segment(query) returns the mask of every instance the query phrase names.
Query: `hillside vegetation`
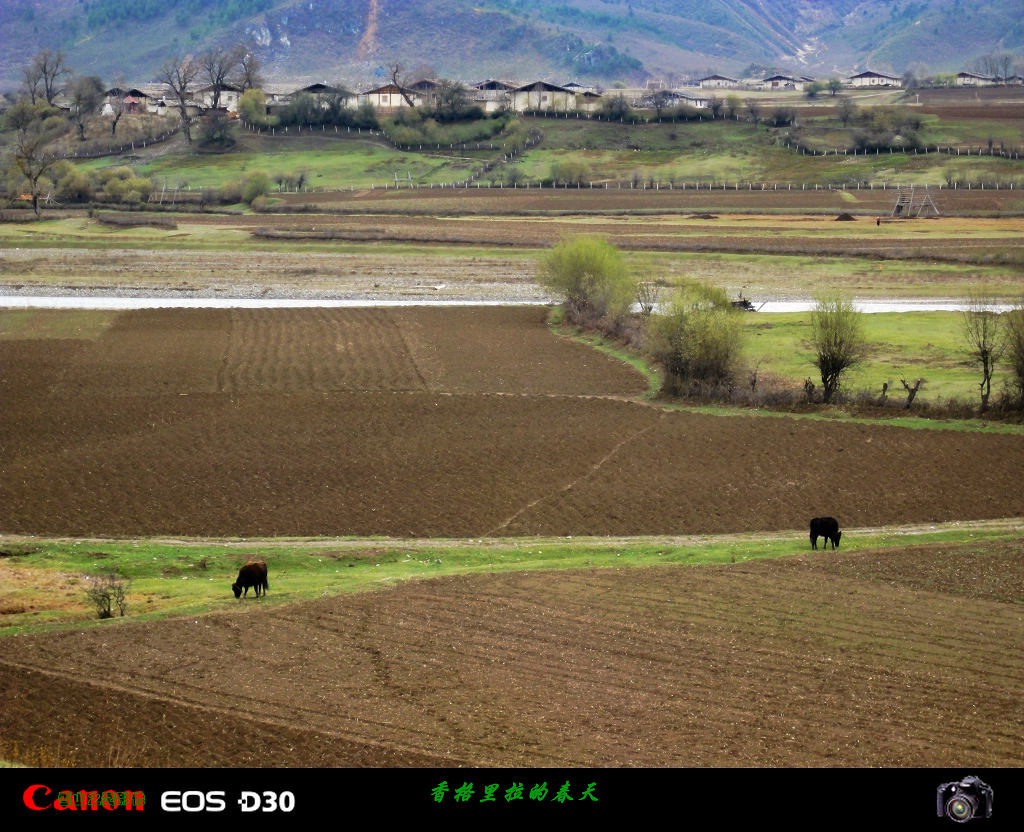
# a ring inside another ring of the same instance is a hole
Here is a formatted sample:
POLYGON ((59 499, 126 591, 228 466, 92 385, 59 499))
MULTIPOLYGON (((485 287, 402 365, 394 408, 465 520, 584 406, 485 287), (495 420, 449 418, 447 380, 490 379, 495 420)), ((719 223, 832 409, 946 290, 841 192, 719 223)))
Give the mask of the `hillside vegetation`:
MULTIPOLYGON (((964 90, 949 104, 925 94, 899 104, 870 106, 870 97, 853 98, 855 112, 843 123, 833 106, 801 106, 801 102, 766 104, 757 124, 741 109, 731 118, 665 111, 659 121, 654 111, 633 114, 634 124, 591 119, 524 116, 449 124, 382 119, 382 129, 369 130, 327 125, 254 130, 233 126, 234 141, 227 152, 213 152, 171 141, 131 153, 81 161, 77 167, 95 177, 104 169, 128 164, 135 174, 153 180, 155 189, 215 190, 262 170, 276 191, 347 189, 392 184, 435 186, 459 183, 525 186, 543 184, 625 187, 761 186, 866 188, 904 184, 968 187, 1021 187, 1024 183, 1024 94, 1010 90, 1002 92, 1005 103, 982 104, 983 118, 964 107, 973 93, 964 90), (793 120, 775 125, 777 110, 793 120)), ((98 116, 87 134, 94 143, 109 142, 109 130, 98 116)), ((66 165, 53 174, 58 193, 66 165)), ((78 143, 69 139, 59 146, 73 152, 78 143)))
POLYGON ((572 76, 606 83, 712 70, 757 74, 775 68, 823 73, 838 67, 879 69, 897 73, 924 63, 933 71, 959 71, 993 50, 1020 54, 1024 32, 1016 0, 994 0, 981 6, 958 0, 806 0, 798 4, 777 0, 634 0, 628 3, 595 3, 590 0, 427 0, 423 2, 382 4, 365 0, 333 0, 329 3, 304 0, 90 0, 86 2, 9 0, 9 12, 0 22, 0 40, 8 46, 0 57, 0 81, 18 83, 20 66, 41 47, 66 49, 73 65, 109 76, 148 78, 173 54, 200 51, 215 43, 244 40, 257 45, 260 59, 281 78, 311 80, 328 78, 371 79, 399 55, 411 65, 429 65, 443 74, 464 78, 544 76, 560 82, 572 76))

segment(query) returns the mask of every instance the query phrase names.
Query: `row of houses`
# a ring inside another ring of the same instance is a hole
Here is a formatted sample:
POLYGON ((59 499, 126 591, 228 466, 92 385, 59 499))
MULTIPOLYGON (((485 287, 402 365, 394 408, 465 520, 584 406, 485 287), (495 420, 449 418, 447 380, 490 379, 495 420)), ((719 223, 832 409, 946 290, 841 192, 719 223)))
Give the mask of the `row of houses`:
MULTIPOLYGON (((489 114, 503 108, 517 111, 596 112, 608 96, 621 96, 630 107, 643 108, 684 105, 697 109, 708 108, 715 91, 729 89, 752 89, 766 91, 803 91, 815 78, 776 74, 759 80, 745 82, 720 75, 710 75, 693 82, 691 86, 672 89, 649 87, 604 91, 572 82, 560 86, 543 80, 523 84, 491 79, 465 86, 467 101, 489 114)), ((268 85, 263 89, 269 113, 285 106, 304 93, 325 102, 329 97, 344 106, 355 108, 368 103, 381 112, 393 112, 404 107, 434 104, 441 85, 433 79, 422 79, 403 87, 390 83, 358 93, 324 83, 313 84, 297 89, 268 85)), ((161 85, 138 88, 108 90, 106 109, 109 113, 121 101, 126 112, 162 113, 175 105, 161 85)), ((227 84, 218 90, 203 86, 194 90, 190 106, 196 114, 209 109, 215 100, 230 113, 236 112, 243 90, 227 84)), ((847 88, 901 87, 903 79, 882 73, 867 71, 846 78, 843 83, 847 88)), ((1001 79, 961 71, 956 77, 957 86, 985 86, 997 84, 1021 84, 1020 77, 1001 79)))
MULTIPOLYGON (((783 90, 803 91, 808 84, 815 83, 817 79, 805 76, 793 76, 782 74, 777 74, 761 79, 740 80, 716 74, 704 77, 694 82, 696 86, 709 89, 739 89, 768 91, 783 90)), ((902 78, 871 71, 866 71, 843 79, 843 85, 850 88, 873 87, 902 87, 902 78)))
MULTIPOLYGON (((815 79, 802 76, 774 75, 764 79, 743 81, 719 75, 711 75, 694 82, 698 87, 714 89, 754 89, 765 90, 788 89, 802 91, 808 83, 813 83, 815 79)), ((843 79, 843 86, 850 88, 879 87, 903 87, 903 79, 892 75, 870 71, 866 71, 843 79)), ((1021 75, 1013 75, 1005 78, 962 71, 955 76, 955 86, 1020 86, 1024 81, 1021 75)))
MULTIPOLYGON (((544 81, 536 81, 525 84, 491 79, 465 86, 466 100, 488 114, 505 108, 515 111, 597 112, 606 97, 594 88, 575 83, 559 85, 544 81)), ((404 107, 432 105, 436 100, 442 85, 431 79, 422 79, 403 87, 390 83, 359 93, 324 83, 317 83, 296 89, 268 85, 263 88, 269 114, 286 106, 303 94, 324 102, 332 100, 343 106, 354 108, 367 104, 382 112, 393 112, 404 107)), ((136 88, 107 90, 105 109, 109 114, 121 102, 126 112, 163 113, 178 106, 161 85, 145 86, 136 88)), ((217 90, 210 86, 194 89, 188 106, 196 114, 212 108, 214 100, 229 113, 236 113, 243 90, 226 84, 217 90)), ((615 89, 612 94, 622 96, 631 107, 651 106, 655 89, 615 89)), ((709 104, 707 96, 677 91, 663 91, 662 99, 704 109, 709 104)))
POLYGON ((1004 78, 997 76, 991 76, 967 72, 960 72, 955 77, 955 85, 967 87, 1000 86, 1020 86, 1024 81, 1021 75, 1015 75, 1004 78))

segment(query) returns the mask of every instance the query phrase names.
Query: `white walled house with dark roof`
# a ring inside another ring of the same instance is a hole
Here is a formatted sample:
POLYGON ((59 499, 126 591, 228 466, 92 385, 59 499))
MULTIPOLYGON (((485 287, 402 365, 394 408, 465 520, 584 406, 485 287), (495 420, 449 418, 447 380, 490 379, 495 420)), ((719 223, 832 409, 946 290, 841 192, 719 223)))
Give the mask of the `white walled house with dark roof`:
POLYGON ((740 87, 740 82, 736 79, 715 74, 699 79, 696 84, 702 88, 723 89, 727 88, 731 89, 740 87))
POLYGON ((113 114, 116 107, 121 106, 125 114, 136 114, 148 111, 148 104, 150 96, 142 90, 137 88, 125 88, 114 87, 105 91, 104 96, 104 103, 101 110, 101 115, 108 116, 113 114))
POLYGON ((488 79, 470 85, 467 90, 470 101, 475 105, 480 107, 485 113, 492 113, 502 109, 510 109, 512 105, 512 93, 518 85, 512 82, 492 79, 488 79))
POLYGON ((807 84, 815 82, 814 80, 805 76, 796 77, 781 74, 777 74, 761 80, 758 85, 760 89, 768 91, 785 90, 790 90, 803 91, 807 84))
MULTIPOLYGON (((219 107, 223 108, 230 112, 236 112, 239 100, 243 92, 241 88, 228 84, 222 84, 219 91, 219 107)), ((205 108, 212 107, 216 90, 211 84, 199 88, 195 91, 194 98, 205 108)))
POLYGON ((986 86, 994 86, 998 81, 993 77, 964 71, 957 74, 955 82, 956 86, 969 86, 973 87, 986 86))
POLYGON ((413 107, 422 102, 412 90, 406 90, 404 95, 403 90, 393 83, 389 83, 382 86, 360 93, 358 97, 360 104, 369 103, 376 109, 383 112, 390 112, 410 106, 406 96, 413 101, 413 107))
POLYGON ((536 81, 521 86, 512 91, 512 108, 519 112, 532 110, 565 112, 576 110, 576 94, 572 91, 551 83, 542 81, 536 81))
POLYGON ((857 87, 902 87, 902 79, 897 77, 881 73, 870 71, 866 71, 849 77, 846 82, 848 86, 857 87))

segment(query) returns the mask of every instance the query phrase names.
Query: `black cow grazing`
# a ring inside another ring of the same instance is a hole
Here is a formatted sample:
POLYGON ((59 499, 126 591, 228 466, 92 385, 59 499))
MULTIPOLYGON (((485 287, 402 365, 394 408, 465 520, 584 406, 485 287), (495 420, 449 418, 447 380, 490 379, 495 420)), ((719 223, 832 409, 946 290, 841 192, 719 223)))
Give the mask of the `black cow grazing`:
POLYGON ((812 545, 812 549, 817 549, 817 541, 819 536, 825 538, 823 547, 824 549, 831 540, 833 551, 839 544, 842 533, 839 529, 838 521, 832 517, 817 517, 810 520, 810 540, 812 545))
POLYGON ((231 586, 236 598, 243 597, 243 590, 246 598, 249 587, 254 587, 257 599, 261 594, 261 588, 264 595, 269 588, 268 579, 268 571, 266 562, 262 561, 257 562, 251 561, 241 567, 237 581, 231 586))

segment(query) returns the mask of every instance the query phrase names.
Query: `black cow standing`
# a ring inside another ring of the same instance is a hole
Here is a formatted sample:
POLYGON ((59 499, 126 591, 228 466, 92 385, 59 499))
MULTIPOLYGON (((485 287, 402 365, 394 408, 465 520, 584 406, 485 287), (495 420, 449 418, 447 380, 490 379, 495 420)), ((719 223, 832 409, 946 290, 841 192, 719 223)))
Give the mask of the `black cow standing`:
POLYGON ((241 567, 237 581, 231 586, 236 598, 243 597, 243 588, 246 598, 249 587, 255 588, 256 598, 260 597, 261 589, 265 593, 269 587, 267 564, 263 561, 256 562, 250 561, 241 567))
POLYGON ((810 522, 810 540, 812 545, 812 549, 817 549, 817 541, 819 537, 824 537, 823 549, 831 540, 833 551, 839 544, 842 533, 839 529, 838 521, 833 517, 815 517, 810 522))

